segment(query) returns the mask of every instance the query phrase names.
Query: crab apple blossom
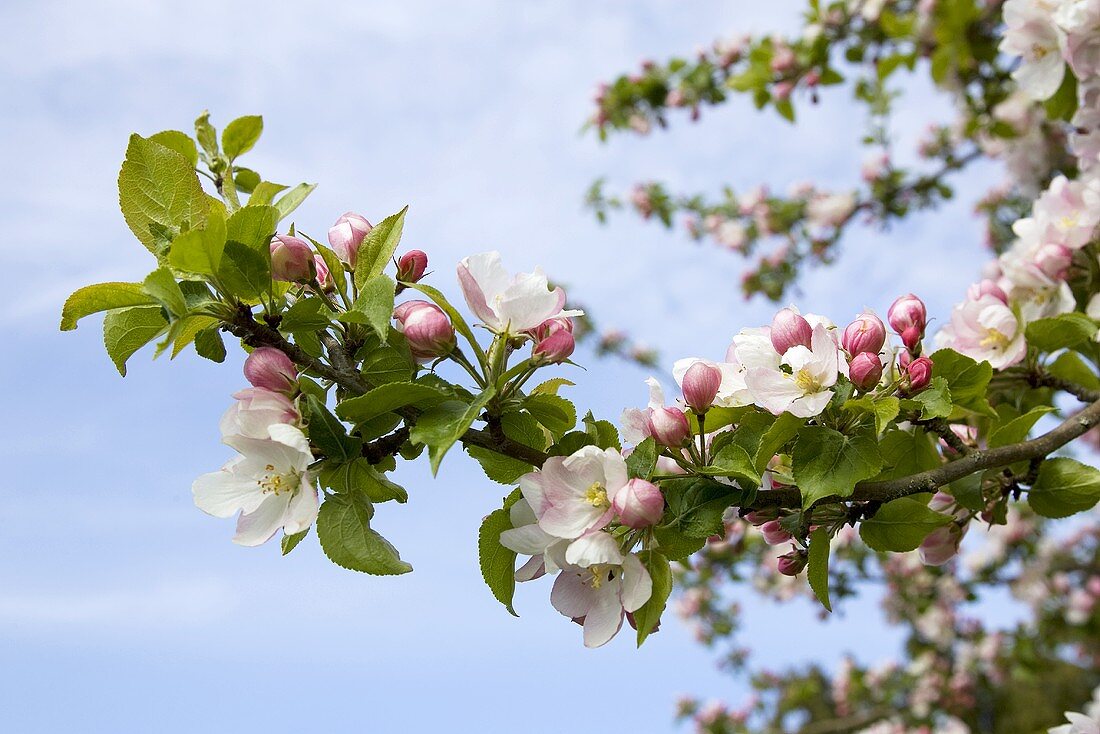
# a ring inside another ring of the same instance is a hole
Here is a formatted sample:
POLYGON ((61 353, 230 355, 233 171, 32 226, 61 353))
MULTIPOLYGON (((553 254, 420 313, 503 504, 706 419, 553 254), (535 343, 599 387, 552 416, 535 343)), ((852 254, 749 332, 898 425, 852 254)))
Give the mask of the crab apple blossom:
POLYGON ((397 330, 404 334, 414 357, 419 360, 426 360, 441 357, 451 353, 455 347, 456 343, 454 327, 443 311, 436 305, 425 301, 413 300, 401 304, 395 308, 394 315, 397 330))
POLYGON ((556 573, 559 567, 555 559, 564 558, 565 549, 570 541, 549 534, 538 525, 538 520, 527 499, 521 498, 508 510, 512 528, 502 532, 500 538, 501 545, 508 549, 532 557, 514 574, 517 581, 529 581, 548 573, 556 573))
POLYGON ((320 254, 315 253, 313 257, 315 277, 322 291, 329 293, 335 291, 335 282, 326 263, 320 254))
POLYGON ((810 347, 813 330, 807 319, 790 306, 782 309, 776 313, 771 324, 770 337, 772 346, 780 355, 784 354, 793 347, 800 345, 804 347, 810 347))
POLYGON ((844 329, 841 339, 841 346, 851 355, 857 355, 864 352, 878 354, 884 345, 886 338, 886 329, 882 321, 874 314, 868 311, 863 313, 854 320, 844 329))
POLYGON ((582 622, 584 645, 591 648, 599 647, 611 640, 620 631, 625 613, 637 611, 652 595, 652 578, 635 554, 622 554, 613 538, 605 533, 596 533, 594 538, 586 542, 586 557, 608 559, 588 566, 575 566, 564 568, 555 581, 551 594, 551 603, 558 612, 569 618, 582 622))
POLYGON ((1024 328, 1014 311, 1001 299, 993 295, 983 295, 976 298, 970 298, 955 306, 952 312, 950 323, 940 330, 936 338, 938 345, 951 348, 974 359, 987 361, 997 370, 1016 364, 1024 358, 1027 348, 1024 338, 1024 328))
POLYGON ((407 283, 415 283, 422 279, 426 271, 428 264, 428 257, 422 250, 411 250, 400 257, 397 262, 397 280, 407 283))
POLYGON ((636 478, 628 481, 612 498, 612 508, 622 524, 635 529, 646 527, 656 524, 660 520, 664 507, 664 498, 659 486, 642 479, 636 478))
POLYGON ((354 212, 347 212, 340 216, 328 231, 328 241, 333 250, 337 255, 349 268, 354 269, 356 265, 359 247, 366 236, 373 229, 373 225, 364 217, 354 212))
POLYGON ((647 423, 649 433, 660 446, 676 447, 682 445, 691 435, 690 425, 685 414, 681 409, 674 407, 658 407, 650 410, 647 423))
POLYGON ((271 266, 272 279, 280 281, 289 282, 307 282, 313 279, 315 271, 314 253, 304 241, 296 237, 288 235, 275 235, 270 242, 271 266))
POLYGON ((714 365, 701 360, 694 362, 685 372, 681 381, 681 386, 685 403, 697 413, 706 412, 714 402, 722 383, 723 377, 722 370, 714 365))
POLYGON ((857 204, 855 196, 851 193, 829 194, 818 193, 809 200, 806 209, 807 218, 811 225, 821 228, 839 227, 854 213, 857 204))
POLYGON ((878 353, 862 352, 854 357, 849 364, 849 377, 854 386, 863 391, 870 391, 878 385, 883 373, 883 366, 878 353))
POLYGON ((958 554, 960 544, 966 532, 968 525, 961 526, 953 522, 935 529, 922 541, 918 549, 920 558, 925 565, 936 566, 943 565, 958 554))
POLYGON ((464 258, 458 266, 458 277, 467 304, 484 325, 496 333, 517 335, 534 328, 554 317, 584 315, 581 311, 563 311, 566 298, 564 291, 559 287, 552 289, 541 269, 512 276, 503 269, 498 252, 494 251, 464 258))
POLYGON ((519 481, 521 491, 537 518, 539 527, 555 537, 576 539, 586 532, 604 527, 613 517, 611 498, 627 483, 628 477, 625 460, 617 450, 586 446, 566 457, 550 457, 540 470, 523 475, 519 481))
POLYGON ((318 510, 318 495, 308 468, 313 461, 308 439, 297 427, 276 423, 269 427, 269 438, 262 439, 238 437, 233 446, 243 455, 230 461, 219 471, 199 476, 192 488, 196 507, 216 517, 229 517, 239 512, 236 535, 232 540, 240 545, 255 546, 267 542, 280 528, 288 535, 303 531, 315 521, 318 510))
POLYGON ((781 364, 789 368, 789 372, 776 368, 752 368, 746 374, 746 385, 753 395, 755 404, 777 415, 785 411, 802 418, 817 416, 823 410, 833 395, 831 388, 835 385, 839 374, 838 348, 823 323, 813 329, 810 349, 801 345, 793 346, 782 356, 781 364))
POLYGON ((559 364, 569 359, 575 348, 575 339, 570 330, 561 329, 550 334, 538 341, 533 348, 533 357, 540 363, 559 364))
POLYGON ((263 388, 255 387, 240 391, 234 394, 235 402, 224 414, 220 422, 220 429, 223 439, 227 444, 235 446, 235 440, 239 437, 261 439, 269 438, 269 427, 278 424, 296 424, 300 419, 300 414, 294 402, 286 394, 263 388))
POLYGON ((1002 9, 1007 28, 999 48, 1004 54, 1021 57, 1021 63, 1011 75, 1023 91, 1036 100, 1045 100, 1052 96, 1061 84, 1065 68, 1061 50, 1064 34, 1057 26, 1043 4, 1034 0, 1007 0, 1002 9))
MULTIPOLYGON (((702 363, 717 369, 720 374, 720 380, 718 388, 708 407, 736 407, 751 404, 752 400, 744 383, 745 366, 741 362, 737 352, 736 342, 740 341, 744 359, 754 366, 764 366, 779 362, 779 356, 771 346, 765 330, 757 330, 765 333, 752 337, 738 335, 728 351, 726 362, 714 362, 696 357, 683 358, 675 362, 673 368, 673 377, 684 391, 685 378, 688 371, 695 364, 702 363), (764 356, 758 360, 754 348, 759 348, 764 356)), ((691 403, 687 401, 685 392, 685 401, 691 408, 691 403)))
POLYGON ((919 392, 929 385, 932 377, 933 363, 930 358, 922 356, 911 361, 905 368, 907 389, 911 393, 919 392))
POLYGON ((297 378, 297 368, 291 359, 281 350, 270 347, 260 347, 253 350, 246 359, 243 368, 245 378, 255 387, 287 394, 292 394, 296 392, 298 387, 297 378))
POLYGON ((914 294, 906 294, 898 298, 893 302, 888 311, 888 321, 891 327, 897 334, 902 335, 908 328, 915 328, 920 335, 926 330, 927 318, 927 312, 924 302, 914 294))

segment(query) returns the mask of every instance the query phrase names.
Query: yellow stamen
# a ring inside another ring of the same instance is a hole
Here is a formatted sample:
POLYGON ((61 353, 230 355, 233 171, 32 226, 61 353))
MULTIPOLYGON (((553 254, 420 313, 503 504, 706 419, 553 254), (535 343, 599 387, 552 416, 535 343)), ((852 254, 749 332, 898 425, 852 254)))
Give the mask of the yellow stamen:
POLYGON ((820 389, 820 385, 814 376, 805 369, 800 369, 793 377, 796 385, 802 392, 807 393, 816 392, 820 389))
POLYGON ((595 507, 600 508, 605 508, 610 506, 606 490, 600 482, 594 482, 587 490, 585 496, 585 501, 595 507))
POLYGON ((1010 339, 1002 333, 993 329, 988 329, 984 338, 980 341, 980 345, 984 348, 991 349, 1003 349, 1009 345, 1010 339))

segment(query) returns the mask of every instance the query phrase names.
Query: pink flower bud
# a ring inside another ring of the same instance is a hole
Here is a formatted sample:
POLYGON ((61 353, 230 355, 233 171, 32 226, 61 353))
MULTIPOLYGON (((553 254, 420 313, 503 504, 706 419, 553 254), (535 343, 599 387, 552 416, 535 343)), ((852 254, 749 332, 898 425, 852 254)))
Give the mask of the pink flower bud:
POLYGON ((900 335, 910 327, 915 327, 922 335, 926 326, 926 309, 922 300, 913 294, 907 294, 896 299, 888 311, 888 320, 894 331, 900 335))
POLYGON ((335 290, 335 284, 327 264, 320 254, 314 254, 314 261, 316 278, 323 291, 327 292, 331 292, 335 290))
POLYGON ((852 384, 861 391, 868 391, 877 386, 882 376, 883 370, 881 361, 877 353, 863 352, 852 359, 849 365, 849 374, 852 384))
POLYGON ((760 526, 772 519, 774 519, 774 512, 762 511, 754 511, 745 514, 743 519, 745 520, 754 526, 760 526))
POLYGON ((920 352, 919 347, 922 341, 923 333, 915 324, 904 329, 900 334, 903 343, 907 349, 912 352, 920 352))
POLYGON ((874 314, 870 312, 865 312, 860 315, 847 326, 842 334, 841 345, 850 355, 857 355, 864 352, 878 354, 884 345, 886 338, 886 329, 882 321, 874 314))
POLYGON ((414 357, 419 360, 426 360, 444 356, 450 353, 456 345, 454 328, 443 311, 433 304, 424 301, 416 300, 400 304, 394 311, 394 317, 397 322, 397 330, 404 334, 414 357))
POLYGON ((423 276, 426 270, 428 263, 427 254, 419 250, 411 250, 403 255, 398 261, 397 266, 397 279, 402 282, 411 283, 418 282, 423 276))
POLYGON ((328 231, 328 241, 340 259, 353 269, 356 264, 358 249, 363 240, 373 227, 369 221, 360 215, 353 212, 345 212, 328 231))
POLYGON ((953 522, 931 532, 922 542, 918 550, 921 561, 926 565, 937 566, 945 564, 958 553, 959 547, 964 534, 963 528, 953 522))
POLYGON ((297 390, 297 370, 294 364, 286 354, 278 349, 270 347, 261 347, 256 349, 246 358, 243 369, 245 378, 255 387, 281 393, 292 394, 297 390))
POLYGON ((544 321, 533 329, 526 332, 537 342, 543 340, 552 334, 559 331, 566 331, 572 334, 574 327, 573 320, 565 316, 555 316, 544 321))
POLYGON ((664 500, 660 488, 653 483, 636 478, 630 480, 616 492, 612 499, 612 507, 623 525, 636 529, 654 525, 660 520, 664 506, 664 500))
POLYGON ((812 339, 812 329, 807 320, 791 308, 783 308, 773 318, 770 334, 772 344, 776 351, 783 354, 792 347, 798 345, 809 347, 812 339))
POLYGON ((906 370, 908 377, 908 393, 914 393, 924 389, 930 384, 932 377, 933 361, 927 357, 920 357, 910 362, 906 370))
POLYGON ((928 504, 929 509, 936 512, 943 512, 953 507, 956 502, 954 496, 942 491, 937 491, 928 504))
POLYGON ((314 276, 315 267, 314 260, 314 253, 306 243, 300 239, 289 235, 275 235, 272 239, 270 245, 272 278, 279 281, 292 282, 309 282, 314 276))
POLYGON ((765 542, 770 545, 779 545, 791 540, 792 536, 788 531, 783 528, 778 519, 774 519, 766 522, 759 526, 764 538, 765 542))
POLYGON ((780 556, 777 561, 777 570, 782 574, 786 576, 795 576, 803 570, 807 564, 807 558, 803 553, 797 552, 793 552, 780 556))
POLYGON ((686 416, 680 409, 672 407, 653 408, 648 417, 648 426, 649 432, 656 442, 662 445, 672 447, 678 447, 690 436, 691 430, 686 416))
POLYGON ((571 355, 575 348, 575 340, 571 332, 566 330, 559 330, 551 333, 536 343, 532 352, 533 357, 542 362, 556 364, 566 361, 571 355))
POLYGON ((722 382, 722 374, 720 369, 714 365, 701 361, 695 361, 685 373, 682 380, 682 389, 685 403, 698 413, 703 413, 711 407, 722 382))
POLYGON ((968 298, 975 301, 986 295, 991 295, 1006 304, 1008 301, 1007 293, 993 280, 986 278, 979 282, 971 285, 968 290, 968 298))
POLYGON ((1035 254, 1035 264, 1044 274, 1053 279, 1060 280, 1064 278, 1065 274, 1071 263, 1073 255, 1072 251, 1064 245, 1050 243, 1041 246, 1035 254))

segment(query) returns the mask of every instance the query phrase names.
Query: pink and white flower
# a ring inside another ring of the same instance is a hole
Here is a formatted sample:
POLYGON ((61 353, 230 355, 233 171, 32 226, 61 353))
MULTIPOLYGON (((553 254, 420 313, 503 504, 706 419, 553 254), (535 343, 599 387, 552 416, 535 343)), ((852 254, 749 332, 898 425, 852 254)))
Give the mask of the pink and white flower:
POLYGON ((565 293, 559 286, 551 290, 546 276, 540 269, 512 276, 502 267, 499 252, 494 251, 464 258, 458 266, 458 278, 467 304, 484 325, 496 333, 520 334, 538 326, 548 319, 565 316, 580 316, 582 311, 563 311, 566 298, 565 293))
POLYGON ((520 489, 538 520, 539 527, 549 534, 560 538, 575 539, 587 532, 601 528, 611 520, 613 513, 611 499, 628 481, 626 462, 617 450, 586 446, 567 457, 552 457, 546 461, 541 470, 529 473, 520 478, 520 489))
POLYGON ((979 361, 988 361, 994 369, 1002 369, 1017 363, 1025 356, 1027 348, 1024 336, 1024 327, 1017 315, 1005 302, 993 295, 981 295, 977 298, 969 298, 953 308, 950 323, 937 334, 937 345, 948 347, 979 361))
POLYGON ((223 414, 219 426, 225 443, 237 449, 237 438, 252 439, 270 439, 269 429, 275 425, 295 425, 300 419, 300 414, 294 402, 283 393, 257 387, 242 390, 234 394, 236 402, 223 414))
POLYGON ((792 346, 782 357, 781 364, 789 368, 789 372, 779 368, 760 367, 749 370, 746 375, 746 384, 753 396, 755 404, 777 415, 785 411, 799 417, 812 417, 822 412, 833 395, 832 387, 836 383, 839 373, 838 346, 824 324, 819 324, 813 329, 810 348, 800 345, 792 346))
POLYGON ((1007 27, 999 48, 1004 54, 1021 57, 1021 62, 1012 75, 1022 90, 1036 100, 1045 100, 1052 96, 1063 80, 1065 65, 1062 54, 1064 34, 1054 22, 1046 3, 1041 0, 1006 0, 1003 9, 1003 17, 1007 27))

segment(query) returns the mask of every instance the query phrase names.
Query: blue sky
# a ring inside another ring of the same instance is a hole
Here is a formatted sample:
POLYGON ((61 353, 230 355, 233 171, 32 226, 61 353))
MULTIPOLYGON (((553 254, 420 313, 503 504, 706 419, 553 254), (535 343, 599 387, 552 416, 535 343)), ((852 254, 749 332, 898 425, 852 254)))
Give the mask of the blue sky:
MULTIPOLYGON (((580 630, 549 609, 547 584, 532 584, 518 593, 519 621, 509 617, 482 586, 476 564, 476 526, 504 492, 457 451, 434 481, 420 464, 399 472, 413 499, 378 510, 378 525, 417 569, 412 575, 378 580, 329 565, 312 538, 286 559, 275 546, 244 550, 229 543, 233 524, 204 516, 191 503, 189 483, 230 455, 218 442, 217 419, 243 381, 236 363, 218 366, 190 356, 153 362, 138 354, 123 381, 105 356, 95 319, 66 335, 56 331, 60 304, 70 291, 89 282, 140 279, 152 265, 118 214, 115 181, 128 133, 183 128, 205 107, 220 125, 241 114, 264 114, 265 135, 249 164, 273 180, 321 184, 294 218, 305 231, 320 232, 348 208, 376 219, 411 204, 405 243, 429 252, 439 286, 454 294, 453 264, 465 254, 498 248, 513 270, 542 265, 606 324, 625 328, 673 358, 689 354, 720 356, 739 327, 767 322, 773 307, 739 295, 740 261, 626 216, 602 228, 581 208, 582 191, 595 177, 608 174, 613 185, 657 177, 687 191, 768 182, 779 191, 804 178, 844 187, 858 180, 860 116, 844 96, 830 94, 793 129, 739 101, 693 125, 602 146, 579 133, 595 82, 634 67, 642 57, 686 53, 720 33, 791 28, 796 5, 729 2, 475 2, 176 3, 109 0, 102 2, 8 2, 0 10, 0 25, 14 30, 0 49, 0 80, 7 102, 0 133, 8 174, 0 180, 0 264, 9 275, 0 303, 8 421, 0 448, 7 467, 0 497, 0 703, 6 730, 24 732, 395 730, 558 731, 612 724, 637 731, 669 730, 676 693, 738 698, 744 687, 721 675, 682 625, 671 618, 640 652, 625 637, 595 652, 581 647, 580 630)), ((958 204, 885 233, 861 230, 847 241, 839 264, 804 281, 798 303, 841 320, 913 289, 941 320, 982 264, 979 229, 964 195, 958 204)), ((809 606, 747 605, 747 632, 761 663, 778 668, 812 655, 826 661, 848 649, 874 660, 897 643, 889 632, 867 632, 879 618, 872 604, 857 605, 807 643, 816 615, 809 606)), ((572 396, 607 419, 644 400, 643 372, 626 365, 586 361, 572 396)), ((920 88, 903 103, 897 133, 908 142, 945 105, 920 88)), ((975 186, 996 176, 983 169, 967 176, 975 186)))

